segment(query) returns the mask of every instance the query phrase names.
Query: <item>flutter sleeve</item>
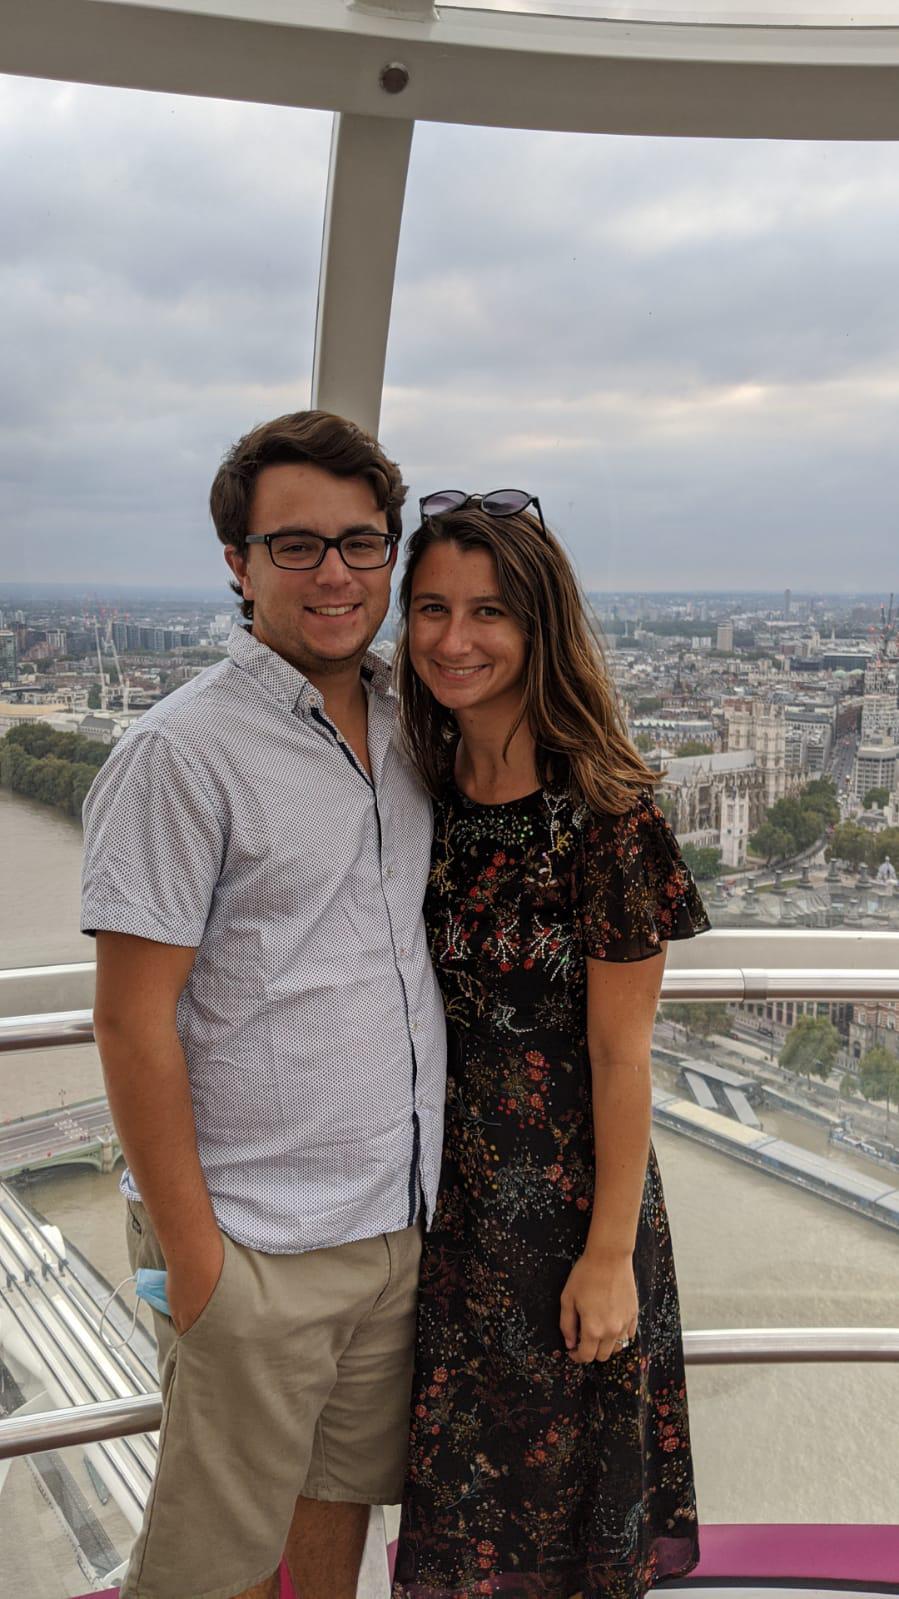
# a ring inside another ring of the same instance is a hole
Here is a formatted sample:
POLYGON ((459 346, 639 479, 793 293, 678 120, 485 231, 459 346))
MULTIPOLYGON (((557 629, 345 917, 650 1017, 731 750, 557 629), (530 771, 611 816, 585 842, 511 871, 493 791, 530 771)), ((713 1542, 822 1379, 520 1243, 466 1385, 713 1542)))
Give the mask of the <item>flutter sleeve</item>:
POLYGON ((583 873, 580 898, 580 918, 585 955, 620 963, 642 960, 657 954, 665 942, 694 936, 709 929, 709 920, 695 883, 664 814, 649 796, 641 796, 630 810, 618 816, 591 814, 585 823, 583 835, 583 873))

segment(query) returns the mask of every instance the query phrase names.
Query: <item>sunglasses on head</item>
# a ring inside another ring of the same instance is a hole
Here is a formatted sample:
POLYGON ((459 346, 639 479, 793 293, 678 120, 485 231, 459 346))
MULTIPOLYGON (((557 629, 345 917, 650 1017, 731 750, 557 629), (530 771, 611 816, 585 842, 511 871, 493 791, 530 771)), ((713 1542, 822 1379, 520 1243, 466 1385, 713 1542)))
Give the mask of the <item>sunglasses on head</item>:
POLYGON ((420 499, 419 504, 422 519, 439 517, 462 509, 471 504, 477 504, 482 511, 491 516, 504 517, 519 514, 530 506, 534 506, 544 538, 548 537, 547 531, 538 497, 516 489, 491 491, 485 495, 471 494, 458 490, 447 490, 434 492, 420 499))

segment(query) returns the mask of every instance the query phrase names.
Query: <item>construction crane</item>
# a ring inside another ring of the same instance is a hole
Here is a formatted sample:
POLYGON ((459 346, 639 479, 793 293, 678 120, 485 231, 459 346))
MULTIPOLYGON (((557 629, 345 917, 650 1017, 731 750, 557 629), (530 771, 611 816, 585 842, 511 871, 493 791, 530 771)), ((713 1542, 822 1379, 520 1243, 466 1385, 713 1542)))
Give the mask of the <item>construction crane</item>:
POLYGON ((885 657, 893 657, 896 653, 896 643, 899 632, 899 619, 896 615, 894 605, 895 596, 891 593, 889 599, 889 605, 888 610, 881 604, 880 625, 880 653, 885 657))
POLYGON ((112 655, 118 677, 122 695, 122 705, 123 713, 127 715, 129 707, 129 698, 130 686, 122 670, 118 653, 110 626, 107 633, 107 646, 112 655))
POLYGON ((93 620, 93 624, 100 681, 100 707, 103 712, 108 712, 108 680, 104 668, 102 656, 99 632, 99 626, 96 616, 93 620))

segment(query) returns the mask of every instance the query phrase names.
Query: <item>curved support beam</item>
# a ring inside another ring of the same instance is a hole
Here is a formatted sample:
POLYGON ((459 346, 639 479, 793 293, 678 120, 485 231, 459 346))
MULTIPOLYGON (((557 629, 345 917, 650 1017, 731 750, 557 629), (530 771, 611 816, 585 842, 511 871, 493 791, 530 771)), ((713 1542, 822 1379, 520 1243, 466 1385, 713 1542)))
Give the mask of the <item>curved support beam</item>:
POLYGON ((413 131, 413 123, 346 113, 334 118, 319 287, 312 386, 312 406, 346 416, 377 436, 398 244, 413 131))
POLYGON ((4 0, 0 72, 214 97, 317 108, 385 118, 588 132, 749 138, 885 140, 899 137, 899 28, 823 28, 641 23, 509 12, 343 4, 335 0, 58 0, 4 0), (380 82, 384 68, 399 61, 409 73, 406 87, 389 94, 380 82))

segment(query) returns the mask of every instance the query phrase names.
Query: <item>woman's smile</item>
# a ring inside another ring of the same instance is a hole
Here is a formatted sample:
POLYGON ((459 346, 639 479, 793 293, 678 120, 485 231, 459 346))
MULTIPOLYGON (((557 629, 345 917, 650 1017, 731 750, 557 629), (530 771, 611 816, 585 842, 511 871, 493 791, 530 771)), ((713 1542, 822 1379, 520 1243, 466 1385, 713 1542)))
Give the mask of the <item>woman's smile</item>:
POLYGON ((418 565, 410 621, 410 654, 413 666, 438 700, 457 711, 483 708, 488 704, 510 725, 517 713, 526 663, 526 638, 500 595, 496 563, 491 553, 483 549, 464 549, 450 541, 429 548, 418 565), (464 700, 456 699, 464 691, 464 700))

